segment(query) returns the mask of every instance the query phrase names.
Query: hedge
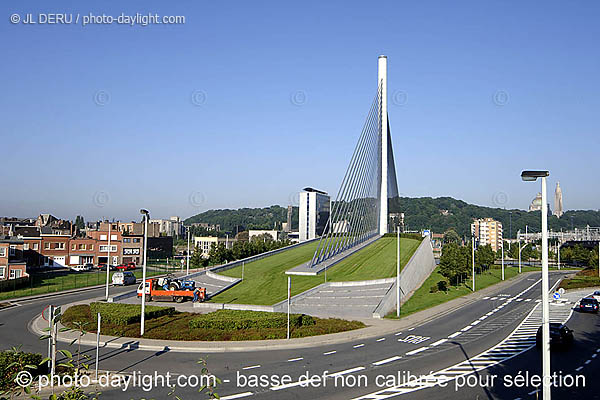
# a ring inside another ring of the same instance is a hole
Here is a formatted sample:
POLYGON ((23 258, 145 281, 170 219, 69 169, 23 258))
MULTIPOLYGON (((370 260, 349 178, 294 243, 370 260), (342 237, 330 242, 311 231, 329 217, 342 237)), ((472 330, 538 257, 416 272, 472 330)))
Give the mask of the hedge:
POLYGON ((46 372, 46 365, 39 366, 44 357, 41 354, 18 351, 0 351, 0 390, 6 390, 14 386, 14 380, 16 375, 19 371, 23 370, 26 365, 34 365, 39 367, 33 370, 27 369, 34 377, 46 372), (17 363, 9 368, 8 367, 13 363, 17 363))
MULTIPOLYGON (((97 320, 97 313, 99 312, 102 318, 102 322, 118 325, 128 325, 134 323, 140 322, 141 310, 141 306, 134 304, 110 303, 94 302, 90 304, 90 310, 94 320, 97 320)), ((160 317, 166 315, 171 315, 175 312, 175 308, 173 307, 145 306, 145 319, 147 320, 160 317)))
MULTIPOLYGON (((287 327, 287 314, 283 313, 275 313, 254 311, 234 310, 219 310, 217 311, 202 315, 190 320, 189 325, 190 329, 207 329, 230 330, 256 329, 275 328, 287 327)), ((315 321, 313 317, 303 314, 290 314, 290 325, 296 327, 314 325, 315 321)))

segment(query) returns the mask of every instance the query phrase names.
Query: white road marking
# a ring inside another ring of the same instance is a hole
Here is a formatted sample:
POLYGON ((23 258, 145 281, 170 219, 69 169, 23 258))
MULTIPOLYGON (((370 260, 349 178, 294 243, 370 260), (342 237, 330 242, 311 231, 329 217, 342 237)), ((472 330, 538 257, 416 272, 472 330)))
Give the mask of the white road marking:
POLYGON ((402 334, 402 332, 399 332, 394 335, 397 336, 398 336, 402 334))
POLYGON ((473 322, 472 323, 471 325, 475 326, 479 324, 481 321, 479 320, 477 320, 473 322))
POLYGON ((439 345, 449 340, 447 339, 443 339, 439 340, 435 342, 430 344, 431 347, 434 347, 439 345))
POLYGON ((592 358, 596 358, 597 356, 597 354, 593 354, 592 357, 592 358))
POLYGON ((528 298, 528 299, 523 300, 526 302, 529 302, 533 299, 528 298))
POLYGON ((329 355, 334 354, 338 351, 334 350, 332 351, 331 351, 323 353, 323 355, 329 355))
POLYGON ((230 400, 237 399, 250 396, 254 394, 251 392, 242 392, 244 393, 233 394, 235 395, 223 396, 219 398, 222 400, 230 400))
POLYGON ((575 371, 578 372, 582 369, 583 369, 583 366, 581 366, 577 368, 576 367, 575 371))
POLYGON ((471 325, 469 325, 461 329, 462 332, 465 332, 471 329, 472 328, 474 327, 471 325))
POLYGON ((486 300, 490 298, 489 296, 482 297, 484 298, 482 299, 486 300))
POLYGON ((358 344, 352 347, 355 348, 359 348, 364 346, 364 343, 360 344, 358 344))
POLYGON ((590 364, 591 360, 587 359, 589 360, 586 360, 584 364, 586 365, 590 364))
POLYGON ((361 366, 362 367, 357 367, 335 373, 328 375, 328 377, 332 377, 339 376, 343 375, 360 371, 365 369, 365 367, 361 366))
POLYGON ((426 346, 423 347, 419 348, 406 353, 406 355, 413 355, 426 350, 430 348, 426 346))
POLYGON ((260 365, 255 365, 251 366, 247 366, 242 368, 244 370, 249 370, 259 368, 262 366, 260 365))
POLYGON ((402 358, 401 356, 394 356, 389 358, 375 362, 371 363, 376 366, 377 366, 381 365, 398 360, 402 358))
POLYGON ((290 362, 293 362, 303 360, 303 357, 298 357, 296 358, 289 359, 286 361, 290 362))
POLYGON ((409 328, 408 331, 411 331, 415 329, 414 326, 413 328, 409 328))
POLYGON ((541 390, 537 389, 535 390, 534 390, 528 393, 528 395, 532 395, 539 392, 541 390))
POLYGON ((449 339, 454 338, 460 335, 463 332, 456 332, 448 336, 449 339))
POLYGON ((381 338, 376 340, 378 342, 384 341, 387 339, 385 338, 381 338))

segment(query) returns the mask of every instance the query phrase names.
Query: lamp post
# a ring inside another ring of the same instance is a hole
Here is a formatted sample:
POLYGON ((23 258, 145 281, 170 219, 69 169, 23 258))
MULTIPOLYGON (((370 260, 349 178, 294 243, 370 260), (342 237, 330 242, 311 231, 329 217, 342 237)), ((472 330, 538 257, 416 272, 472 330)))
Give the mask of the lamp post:
POLYGON ((472 290, 474 293, 475 289, 475 237, 473 234, 472 239, 472 284, 472 290))
POLYGON ((400 262, 400 231, 401 230, 397 229, 397 264, 396 291, 396 312, 398 319, 400 316, 400 262))
POLYGON ((549 171, 523 171, 521 177, 523 181, 535 181, 541 177, 542 201, 541 217, 542 219, 542 289, 541 297, 542 303, 542 369, 543 377, 542 392, 544 400, 551 400, 551 389, 550 384, 551 380, 550 369, 550 346, 549 323, 549 311, 548 294, 549 288, 548 265, 548 243, 547 220, 546 179, 549 175, 549 171))
POLYGON ((143 336, 144 335, 145 321, 145 316, 146 280, 147 254, 148 223, 149 219, 149 211, 145 209, 141 209, 140 212, 144 217, 144 252, 143 256, 142 279, 142 285, 141 308, 141 318, 140 335, 143 336))
POLYGON ((501 243, 502 257, 502 280, 505 280, 505 276, 504 261, 504 243, 503 239, 501 243))
POLYGON ((187 252, 186 256, 187 260, 187 268, 186 275, 189 275, 190 254, 190 229, 191 228, 187 227, 187 252))
POLYGON ((106 268, 106 279, 105 296, 105 300, 108 301, 109 295, 109 289, 110 267, 110 250, 111 242, 110 238, 111 234, 111 226, 112 224, 109 220, 108 233, 108 248, 106 268))

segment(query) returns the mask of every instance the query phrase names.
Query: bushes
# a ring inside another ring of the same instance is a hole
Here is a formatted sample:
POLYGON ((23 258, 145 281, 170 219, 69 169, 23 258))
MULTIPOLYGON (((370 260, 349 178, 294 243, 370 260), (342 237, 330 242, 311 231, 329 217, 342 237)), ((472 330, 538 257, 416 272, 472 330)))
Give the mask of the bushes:
POLYGON ((3 351, 0 352, 0 390, 5 390, 14 387, 14 381, 16 374, 20 371, 25 370, 27 365, 36 366, 36 369, 27 369, 34 376, 44 373, 46 369, 45 366, 39 366, 44 357, 40 354, 23 352, 16 349, 3 351))
MULTIPOLYGON (((98 311, 101 315, 103 322, 118 325, 128 325, 134 323, 140 322, 141 310, 140 306, 134 304, 106 303, 95 302, 90 304, 90 308, 91 316, 96 320, 98 311)), ((145 306, 145 319, 147 320, 160 317, 166 315, 171 315, 175 312, 175 308, 173 307, 145 306)))
MULTIPOLYGON (((252 311, 232 310, 221 310, 202 315, 189 321, 189 325, 190 329, 207 329, 230 330, 255 329, 260 329, 279 328, 287 326, 287 314, 283 313, 276 313, 252 311)), ((315 321, 313 317, 302 314, 290 314, 290 325, 296 327, 314 325, 315 321)))

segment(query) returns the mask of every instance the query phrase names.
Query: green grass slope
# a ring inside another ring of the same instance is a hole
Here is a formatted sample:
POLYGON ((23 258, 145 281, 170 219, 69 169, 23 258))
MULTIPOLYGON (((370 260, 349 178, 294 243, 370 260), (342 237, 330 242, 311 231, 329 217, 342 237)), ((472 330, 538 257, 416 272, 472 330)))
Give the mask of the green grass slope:
MULTIPOLYGON (((311 259, 318 244, 313 242, 245 265, 244 274, 244 280, 232 288, 212 298, 211 302, 265 305, 271 305, 287 298, 287 278, 286 271, 311 259)), ((376 279, 394 277, 396 273, 396 250, 397 238, 384 237, 342 261, 327 271, 327 281, 352 281, 376 279)), ((324 273, 318 276, 292 276, 292 296, 316 286, 324 282, 324 273)), ((419 245, 420 241, 407 238, 401 238, 401 267, 405 265, 419 245)), ((240 266, 221 273, 227 276, 241 278, 242 268, 240 266)))

